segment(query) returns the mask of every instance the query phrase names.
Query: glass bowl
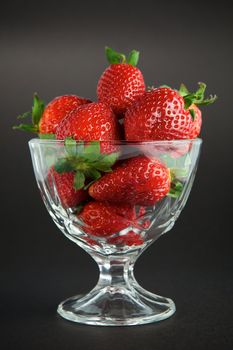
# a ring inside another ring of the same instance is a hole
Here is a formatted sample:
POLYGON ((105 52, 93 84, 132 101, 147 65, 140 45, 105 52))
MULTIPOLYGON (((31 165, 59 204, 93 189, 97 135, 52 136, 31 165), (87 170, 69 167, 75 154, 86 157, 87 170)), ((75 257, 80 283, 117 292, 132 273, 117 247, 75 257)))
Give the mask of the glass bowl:
POLYGON ((32 139, 29 143, 35 175, 40 192, 47 209, 53 220, 64 235, 85 250, 97 263, 100 271, 98 284, 86 295, 77 295, 62 302, 58 307, 58 313, 67 320, 92 325, 113 326, 136 325, 159 321, 170 317, 175 311, 175 304, 171 299, 151 293, 139 285, 133 274, 135 262, 142 252, 163 234, 171 229, 182 210, 186 202, 194 180, 202 141, 200 139, 190 140, 159 141, 147 142, 108 141, 84 142, 32 139), (98 173, 92 171, 88 180, 88 169, 97 163, 98 173), (85 168, 85 181, 78 170, 85 168), (85 191, 80 188, 80 182, 84 181, 85 191), (105 159, 109 166, 102 167, 105 159), (73 167, 66 163, 67 158, 73 167))

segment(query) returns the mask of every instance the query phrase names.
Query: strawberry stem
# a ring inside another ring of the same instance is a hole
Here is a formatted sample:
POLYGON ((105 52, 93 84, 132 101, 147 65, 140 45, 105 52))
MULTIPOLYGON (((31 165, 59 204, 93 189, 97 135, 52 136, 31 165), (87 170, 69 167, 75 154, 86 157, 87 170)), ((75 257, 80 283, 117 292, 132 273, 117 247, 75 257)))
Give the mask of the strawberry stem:
POLYGON ((204 96, 206 88, 206 84, 202 82, 198 82, 199 88, 194 93, 190 93, 187 88, 184 84, 181 84, 179 90, 180 95, 183 97, 185 104, 185 109, 189 109, 191 115, 193 120, 195 119, 195 112, 194 110, 189 108, 192 104, 199 105, 208 105, 213 103, 216 101, 217 97, 216 95, 211 95, 207 98, 204 96))
POLYGON ((125 54, 117 52, 111 48, 109 47, 105 47, 105 52, 107 59, 110 64, 125 64, 125 63, 129 64, 133 66, 136 66, 138 62, 139 58, 139 51, 133 50, 130 53, 127 59, 125 54))
POLYGON ((110 64, 114 64, 125 63, 126 61, 126 56, 124 54, 120 53, 119 53, 108 47, 105 47, 105 52, 107 59, 110 64))
POLYGON ((127 61, 127 63, 133 65, 133 66, 137 66, 139 59, 139 53, 140 55, 139 51, 133 50, 132 50, 129 55, 127 61))
POLYGON ((206 88, 206 84, 201 82, 198 83, 199 87, 194 93, 190 93, 184 84, 181 84, 179 91, 179 92, 184 99, 185 103, 185 108, 188 109, 192 104, 199 105, 207 105, 213 103, 217 98, 217 96, 215 95, 211 95, 207 98, 204 96, 206 88))

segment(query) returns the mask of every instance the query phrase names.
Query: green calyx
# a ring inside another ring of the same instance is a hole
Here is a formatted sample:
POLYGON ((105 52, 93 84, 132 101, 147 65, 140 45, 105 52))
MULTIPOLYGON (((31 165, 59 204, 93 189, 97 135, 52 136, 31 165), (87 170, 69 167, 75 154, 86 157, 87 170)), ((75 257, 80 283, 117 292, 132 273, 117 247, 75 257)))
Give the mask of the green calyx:
POLYGON ((174 178, 171 183, 170 190, 168 194, 168 196, 169 196, 176 199, 177 198, 181 195, 183 188, 183 184, 178 180, 174 178))
POLYGON ((133 66, 136 66, 138 62, 139 58, 139 51, 133 50, 130 52, 127 58, 126 57, 124 54, 120 53, 119 53, 108 47, 105 47, 105 52, 107 59, 110 64, 115 64, 124 63, 129 64, 133 66))
POLYGON ((39 123, 43 113, 45 106, 43 101, 39 99, 38 95, 35 92, 33 99, 33 105, 31 111, 29 111, 18 116, 17 119, 26 119, 30 117, 31 118, 31 122, 30 124, 26 124, 22 123, 13 127, 13 129, 17 129, 25 131, 27 131, 35 133, 39 133, 39 123))
POLYGON ((170 171, 171 181, 170 190, 167 195, 173 198, 177 198, 181 195, 184 185, 183 186, 183 181, 189 176, 191 163, 191 159, 189 154, 188 153, 184 155, 177 158, 175 158, 167 154, 164 154, 160 156, 160 157, 164 164, 168 167, 170 171))
POLYGON ((198 82, 199 88, 194 93, 190 93, 186 86, 183 84, 180 85, 179 91, 180 95, 184 98, 185 105, 185 109, 189 109, 191 115, 193 120, 195 119, 195 112, 194 110, 189 108, 192 104, 199 105, 207 105, 211 104, 216 101, 217 97, 216 95, 211 95, 207 98, 204 96, 206 88, 206 84, 202 82, 198 82))
POLYGON ((44 139, 49 140, 47 139, 55 140, 55 134, 49 133, 51 134, 41 134, 39 133, 38 135, 40 139, 44 139))
POLYGON ((26 112, 18 116, 17 119, 21 120, 24 119, 31 118, 31 123, 29 124, 22 123, 13 127, 13 129, 23 130, 24 131, 36 133, 38 133, 40 138, 45 139, 54 139, 56 135, 52 134, 39 134, 39 124, 41 118, 43 114, 45 107, 45 106, 44 102, 40 99, 39 98, 37 94, 35 92, 33 99, 33 105, 31 111, 26 112))
POLYGON ((83 188, 86 189, 93 183, 101 177, 101 172, 112 172, 112 167, 115 163, 118 157, 118 153, 117 152, 109 154, 102 154, 100 151, 100 141, 92 141, 85 147, 83 142, 77 142, 70 137, 65 139, 65 147, 66 153, 65 157, 61 158, 55 163, 54 168, 58 173, 62 173, 69 172, 73 171, 75 173, 74 178, 74 189, 78 190, 83 188))

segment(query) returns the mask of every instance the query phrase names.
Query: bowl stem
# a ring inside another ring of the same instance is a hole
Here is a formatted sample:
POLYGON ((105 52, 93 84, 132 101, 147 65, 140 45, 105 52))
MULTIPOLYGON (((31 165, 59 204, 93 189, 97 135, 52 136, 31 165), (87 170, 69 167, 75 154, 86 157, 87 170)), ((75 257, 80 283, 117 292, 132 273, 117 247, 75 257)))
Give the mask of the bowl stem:
POLYGON ((112 256, 104 257, 100 255, 96 255, 92 256, 98 264, 100 272, 98 283, 92 291, 85 296, 79 295, 68 299, 61 303, 58 308, 58 313, 63 317, 71 321, 92 325, 113 326, 140 325, 139 324, 149 323, 165 319, 171 316, 175 311, 175 305, 171 299, 159 296, 145 290, 138 284, 133 274, 134 264, 139 254, 135 254, 124 256, 112 256))

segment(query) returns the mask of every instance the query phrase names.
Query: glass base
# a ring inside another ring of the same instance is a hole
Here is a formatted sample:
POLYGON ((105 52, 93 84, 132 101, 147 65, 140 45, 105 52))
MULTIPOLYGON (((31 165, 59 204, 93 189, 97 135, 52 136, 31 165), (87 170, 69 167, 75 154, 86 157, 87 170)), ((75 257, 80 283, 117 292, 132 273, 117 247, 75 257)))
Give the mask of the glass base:
POLYGON ((112 286, 110 286, 103 288, 94 288, 90 293, 85 296, 79 295, 70 298, 66 300, 59 305, 57 310, 60 315, 64 318, 71 321, 89 325, 104 326, 124 326, 137 325, 155 322, 163 320, 173 315, 176 309, 174 302, 170 299, 153 294, 145 290, 138 285, 130 288, 112 286))

